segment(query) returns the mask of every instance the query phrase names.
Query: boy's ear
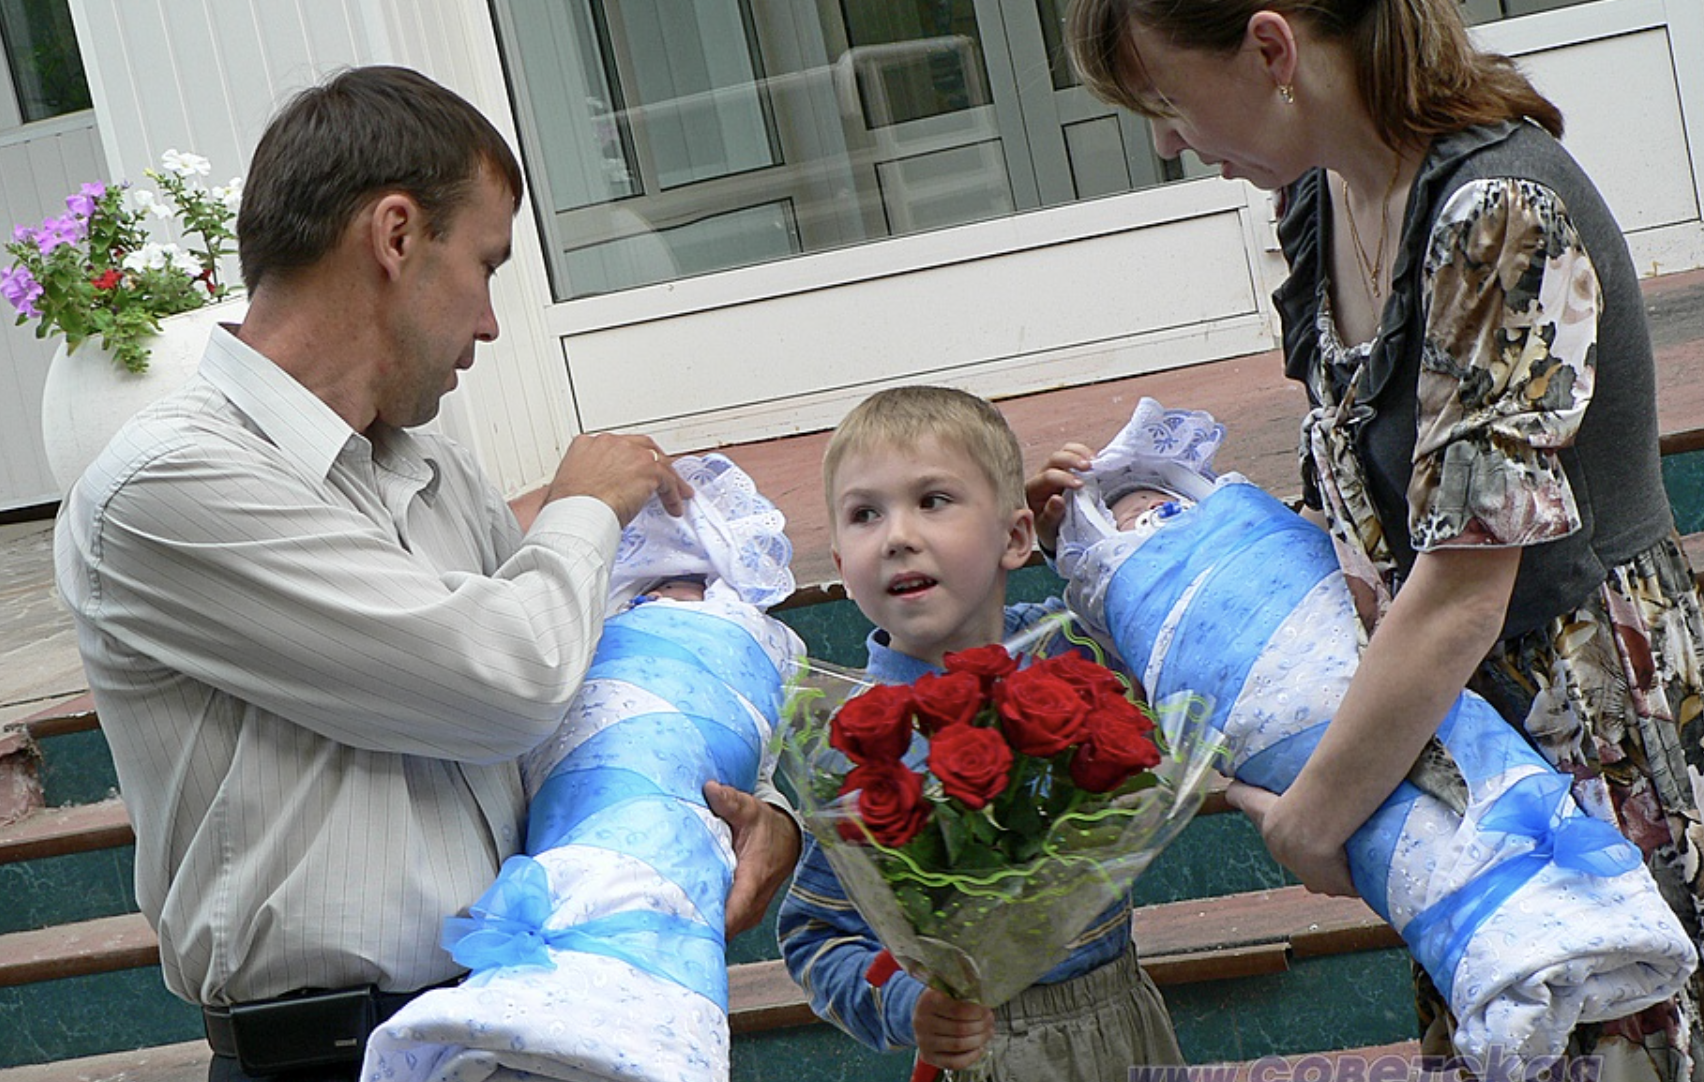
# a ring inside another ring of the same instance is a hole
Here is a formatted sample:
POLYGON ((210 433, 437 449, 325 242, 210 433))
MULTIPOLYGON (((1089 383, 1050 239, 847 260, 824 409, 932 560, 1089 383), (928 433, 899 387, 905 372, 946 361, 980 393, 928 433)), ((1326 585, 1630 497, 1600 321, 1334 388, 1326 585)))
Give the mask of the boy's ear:
POLYGON ((1003 568, 1009 571, 1015 571, 1026 565, 1035 547, 1036 535, 1034 512, 1027 508, 1012 512, 1013 516, 1009 527, 1007 543, 1001 562, 1003 568))
POLYGON ((842 587, 846 596, 849 600, 853 599, 851 588, 845 583, 841 556, 838 550, 837 546, 831 546, 831 556, 836 572, 841 578, 842 587))

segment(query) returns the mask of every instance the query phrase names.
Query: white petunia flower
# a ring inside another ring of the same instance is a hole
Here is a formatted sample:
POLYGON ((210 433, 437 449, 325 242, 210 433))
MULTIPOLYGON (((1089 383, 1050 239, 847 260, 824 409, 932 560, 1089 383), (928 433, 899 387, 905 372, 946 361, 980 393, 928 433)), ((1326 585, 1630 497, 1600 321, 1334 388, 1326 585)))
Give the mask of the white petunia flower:
POLYGON ((239 211, 243 189, 243 177, 236 177, 231 180, 228 185, 212 188, 212 197, 219 201, 229 213, 234 214, 239 211))
POLYGON ((204 176, 210 174, 211 164, 207 159, 192 153, 180 152, 173 148, 166 151, 162 156, 161 161, 164 169, 180 177, 188 177, 192 175, 204 176))
POLYGON ((163 201, 152 191, 132 189, 128 194, 129 198, 139 212, 160 220, 166 220, 174 217, 175 211, 171 206, 163 201))
POLYGON ((161 269, 166 265, 165 246, 154 242, 148 242, 139 249, 128 254, 124 257, 122 264, 125 269, 136 273, 161 269))
POLYGON ((163 245, 167 252, 167 258, 171 267, 188 277, 194 277, 200 274, 203 269, 196 257, 186 250, 180 248, 174 244, 163 245))

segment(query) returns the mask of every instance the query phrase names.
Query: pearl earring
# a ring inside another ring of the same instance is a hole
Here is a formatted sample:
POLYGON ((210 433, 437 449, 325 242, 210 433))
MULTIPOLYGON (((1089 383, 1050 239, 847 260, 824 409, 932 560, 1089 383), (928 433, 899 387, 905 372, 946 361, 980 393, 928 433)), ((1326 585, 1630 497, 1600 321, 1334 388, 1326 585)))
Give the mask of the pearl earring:
POLYGON ((1286 105, 1292 105, 1296 102, 1292 84, 1280 84, 1277 88, 1280 97, 1286 105))

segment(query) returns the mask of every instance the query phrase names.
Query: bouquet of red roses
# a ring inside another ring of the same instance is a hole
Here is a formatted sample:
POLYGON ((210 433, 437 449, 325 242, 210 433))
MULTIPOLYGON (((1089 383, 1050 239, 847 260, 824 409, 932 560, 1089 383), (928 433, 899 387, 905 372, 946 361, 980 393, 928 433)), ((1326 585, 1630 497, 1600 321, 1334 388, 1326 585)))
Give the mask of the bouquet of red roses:
POLYGON ((924 676, 912 685, 878 685, 861 674, 809 660, 794 679, 780 765, 805 818, 849 896, 889 953, 912 975, 960 999, 997 1007, 1065 958, 1068 944, 1117 901, 1198 809, 1216 747, 1204 722, 1207 704, 1188 694, 1151 706, 1119 674, 1073 651, 1032 660, 1033 640, 1016 651, 997 645, 946 655, 943 674, 924 676))

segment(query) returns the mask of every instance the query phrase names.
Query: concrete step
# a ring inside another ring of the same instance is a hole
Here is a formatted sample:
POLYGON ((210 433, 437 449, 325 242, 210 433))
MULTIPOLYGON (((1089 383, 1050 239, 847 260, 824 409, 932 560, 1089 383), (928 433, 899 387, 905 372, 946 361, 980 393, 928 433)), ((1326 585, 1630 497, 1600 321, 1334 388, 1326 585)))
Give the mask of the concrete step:
MULTIPOLYGON (((1233 978, 1282 971, 1290 960, 1400 946, 1400 938, 1359 899, 1327 898, 1297 886, 1139 908, 1134 915, 1134 928, 1144 964, 1161 985, 1233 978)), ((158 964, 158 940, 141 914, 126 914, 0 937, 0 988, 158 964)), ((731 1011, 737 1032, 810 1021, 804 997, 778 960, 732 966, 731 1011)))
POLYGON ((116 790, 117 778, 95 711, 92 697, 86 692, 48 702, 25 716, 8 722, 0 734, 0 823, 12 822, 36 808, 99 802, 116 790), (20 801, 7 799, 5 793, 20 792, 33 785, 34 797, 20 801), (53 755, 43 752, 51 744, 53 755))
POLYGON ((19 821, 0 828, 0 895, 8 902, 0 910, 0 935, 135 911, 133 836, 122 801, 113 798, 93 804, 38 809, 19 821))
POLYGON ((0 865, 36 860, 134 844, 134 835, 122 800, 115 796, 93 804, 38 809, 19 821, 0 828, 0 865))

